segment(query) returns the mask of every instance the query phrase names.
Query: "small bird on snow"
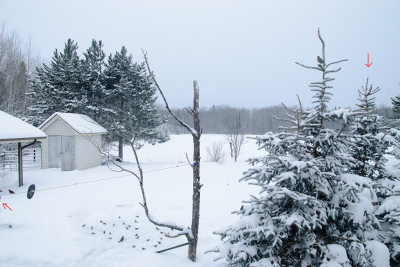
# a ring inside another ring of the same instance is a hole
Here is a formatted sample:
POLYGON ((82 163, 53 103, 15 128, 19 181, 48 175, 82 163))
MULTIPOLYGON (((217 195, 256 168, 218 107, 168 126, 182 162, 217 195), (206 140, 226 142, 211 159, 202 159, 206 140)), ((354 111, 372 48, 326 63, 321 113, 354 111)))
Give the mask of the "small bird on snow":
POLYGON ((109 237, 110 241, 112 238, 113 237, 109 237))
POLYGON ((140 228, 135 228, 135 230, 138 230, 140 228))
POLYGON ((103 234, 105 234, 105 231, 103 231, 103 234))
POLYGON ((147 248, 143 248, 142 246, 142 250, 145 250, 147 248))
POLYGON ((127 231, 129 228, 130 227, 126 227, 127 231))
POLYGON ((135 220, 135 223, 137 223, 137 220, 135 220))
POLYGON ((145 241, 149 241, 151 239, 148 239, 145 241))
POLYGON ((157 240, 158 244, 162 244, 160 243, 162 242, 158 241, 157 240))
POLYGON ((90 228, 93 229, 93 226, 90 228))
POLYGON ((85 224, 81 226, 81 227, 85 227, 85 224))
POLYGON ((118 243, 122 242, 123 240, 124 242, 124 237, 123 235, 118 243))
POLYGON ((137 218, 139 218, 139 215, 136 215, 137 218))
POLYGON ((93 231, 92 234, 95 234, 93 231))
POLYGON ((156 227, 157 230, 160 230, 158 229, 160 228, 156 227))
POLYGON ((11 190, 8 190, 10 194, 15 194, 15 192, 11 190))
POLYGON ((137 246, 134 245, 131 247, 135 248, 137 246))
POLYGON ((157 245, 154 245, 154 247, 157 247, 157 245))

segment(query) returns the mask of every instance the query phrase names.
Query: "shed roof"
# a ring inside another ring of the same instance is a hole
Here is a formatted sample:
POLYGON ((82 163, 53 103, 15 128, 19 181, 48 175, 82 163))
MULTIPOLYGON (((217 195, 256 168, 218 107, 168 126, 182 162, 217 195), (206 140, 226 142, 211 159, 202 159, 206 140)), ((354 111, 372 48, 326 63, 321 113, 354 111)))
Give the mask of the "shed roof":
POLYGON ((0 110, 0 121, 2 125, 0 129, 0 142, 26 142, 30 140, 39 139, 43 139, 47 138, 46 134, 41 130, 25 122, 18 118, 4 112, 0 110))
POLYGON ((86 115, 74 113, 65 113, 57 112, 53 114, 37 128, 45 130, 44 129, 51 124, 51 120, 56 117, 57 117, 63 121, 79 134, 100 134, 107 133, 107 130, 92 119, 86 115))

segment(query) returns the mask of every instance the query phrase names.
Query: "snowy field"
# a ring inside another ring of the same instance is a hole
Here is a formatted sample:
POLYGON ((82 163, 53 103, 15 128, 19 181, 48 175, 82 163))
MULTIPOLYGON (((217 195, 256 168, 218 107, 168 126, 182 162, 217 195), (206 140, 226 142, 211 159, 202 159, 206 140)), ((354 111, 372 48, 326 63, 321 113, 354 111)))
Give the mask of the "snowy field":
MULTIPOLYGON (((187 257, 188 245, 159 254, 154 252, 188 242, 184 236, 172 239, 164 237, 161 232, 169 232, 165 227, 158 230, 147 219, 139 203, 142 199, 137 179, 130 175, 114 172, 103 166, 81 171, 63 172, 59 169, 33 170, 24 172, 24 186, 19 189, 17 172, 0 171, 1 203, 6 203, 12 210, 0 209, 0 266, 169 266, 222 266, 220 261, 212 261, 218 254, 204 252, 219 244, 221 239, 211 233, 238 220, 231 212, 240 208, 242 200, 248 200, 250 194, 258 195, 259 188, 237 181, 250 166, 244 161, 250 157, 264 155, 264 151, 258 151, 254 140, 248 140, 244 145, 243 152, 235 163, 229 156, 224 164, 208 162, 206 148, 214 142, 224 141, 223 135, 203 135, 201 139, 201 181, 203 185, 201 192, 201 207, 197 262, 193 264, 187 257), (30 184, 35 184, 37 192, 31 200, 27 199, 26 192, 30 184), (122 177, 95 182, 91 181, 118 176, 122 177), (15 195, 8 195, 8 189, 15 191, 15 195), (117 243, 123 235, 125 241, 117 243)), ((185 154, 192 160, 192 137, 188 135, 175 135, 166 143, 153 146, 146 145, 138 151, 144 173, 144 183, 150 212, 157 220, 174 222, 180 225, 191 225, 192 171, 187 162, 185 154)), ((129 147, 125 147, 123 166, 136 171, 133 154, 129 147)), ((226 143, 224 149, 228 153, 230 148, 226 143)))

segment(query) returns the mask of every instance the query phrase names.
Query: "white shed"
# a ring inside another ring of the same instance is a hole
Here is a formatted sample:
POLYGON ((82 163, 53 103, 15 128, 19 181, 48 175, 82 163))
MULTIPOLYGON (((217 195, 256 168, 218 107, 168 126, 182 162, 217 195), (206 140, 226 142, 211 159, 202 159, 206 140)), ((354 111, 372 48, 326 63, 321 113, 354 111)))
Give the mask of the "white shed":
POLYGON ((47 134, 48 138, 42 141, 42 168, 60 168, 64 171, 76 170, 82 170, 102 165, 102 157, 98 149, 90 142, 93 141, 101 147, 102 145, 102 135, 107 133, 107 130, 101 126, 89 117, 85 115, 72 113, 61 113, 57 112, 52 115, 44 122, 38 128, 47 134))

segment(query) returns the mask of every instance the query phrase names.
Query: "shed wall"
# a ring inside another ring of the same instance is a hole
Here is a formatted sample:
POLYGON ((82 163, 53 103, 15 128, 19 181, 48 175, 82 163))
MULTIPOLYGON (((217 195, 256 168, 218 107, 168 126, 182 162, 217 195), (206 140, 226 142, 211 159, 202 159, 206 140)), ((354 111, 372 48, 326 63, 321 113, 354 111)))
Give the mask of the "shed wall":
POLYGON ((47 135, 73 135, 77 134, 74 130, 58 118, 55 118, 55 121, 53 122, 50 121, 51 124, 43 130, 47 135))
MULTIPOLYGON (((98 166, 101 166, 102 162, 102 158, 100 153, 94 145, 84 137, 80 135, 75 135, 75 157, 76 169, 82 170, 98 166)), ((96 142, 100 148, 102 145, 102 134, 92 135, 92 140, 96 142)))

